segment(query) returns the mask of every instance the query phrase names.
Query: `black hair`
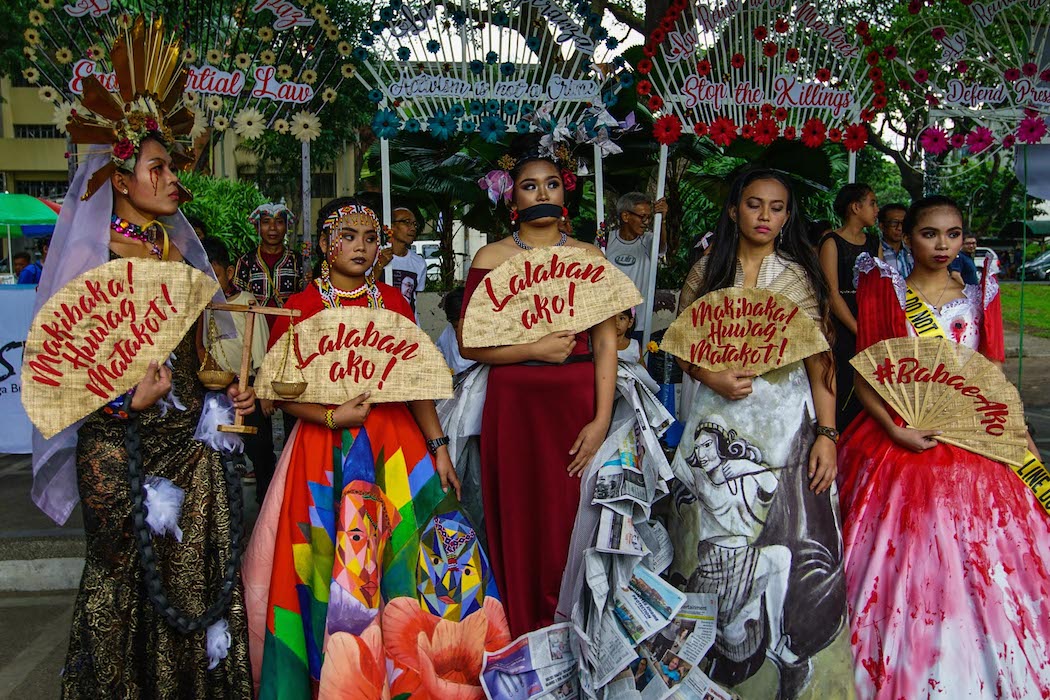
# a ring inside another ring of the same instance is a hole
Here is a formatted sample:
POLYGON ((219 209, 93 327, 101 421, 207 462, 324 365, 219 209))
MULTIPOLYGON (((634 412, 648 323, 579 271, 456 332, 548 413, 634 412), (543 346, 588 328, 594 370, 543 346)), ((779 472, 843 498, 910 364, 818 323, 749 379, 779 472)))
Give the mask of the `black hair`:
POLYGON ((26 251, 20 251, 12 254, 12 261, 16 260, 23 259, 27 261, 31 261, 32 257, 30 253, 26 251))
POLYGON ((808 240, 811 246, 818 248, 820 240, 825 233, 834 229, 833 223, 825 219, 809 222, 807 228, 808 240))
POLYGON ((905 216, 903 224, 903 231, 905 235, 910 235, 915 228, 920 217, 928 210, 938 208, 949 208, 955 210, 962 220, 962 213, 960 208, 954 199, 943 195, 933 195, 921 199, 912 204, 905 216))
POLYGON ((232 264, 230 255, 228 249, 224 243, 217 238, 209 237, 205 237, 201 242, 207 256, 208 262, 218 264, 224 267, 228 267, 232 264))
POLYGON ((465 288, 461 286, 457 286, 447 293, 443 298, 441 303, 447 319, 449 323, 454 324, 461 318, 465 294, 465 288))
POLYGON ((524 166, 529 163, 537 161, 544 161, 552 164, 558 169, 556 161, 551 157, 544 154, 541 148, 541 135, 536 133, 518 135, 511 143, 508 153, 515 161, 514 166, 508 171, 512 179, 516 182, 524 166))
POLYGON ((836 195, 833 205, 833 209, 835 213, 843 223, 847 220, 850 206, 855 203, 862 201, 868 194, 873 192, 871 187, 862 183, 851 183, 842 187, 836 195))
POLYGON ((628 316, 631 320, 630 326, 628 327, 627 332, 629 333, 634 330, 637 324, 638 316, 636 312, 632 313, 632 309, 625 309, 616 315, 623 314, 628 316))
POLYGON ((894 202, 896 203, 889 203, 882 206, 879 210, 877 219, 880 224, 885 224, 886 218, 889 212, 897 210, 907 212, 908 208, 905 204, 894 202))
POLYGON ((188 222, 195 230, 199 229, 203 234, 206 238, 209 232, 207 227, 203 220, 195 216, 189 215, 185 215, 188 222))
MULTIPOLYGON (((697 294, 698 298, 710 292, 734 286, 740 233, 739 225, 730 218, 730 208, 740 208, 744 190, 751 184, 760 180, 772 180, 781 184, 788 193, 787 205, 788 217, 777 239, 776 252, 786 259, 796 263, 802 267, 816 297, 822 330, 831 343, 834 333, 830 318, 830 290, 814 249, 809 242, 804 214, 788 178, 780 172, 769 169, 757 169, 743 172, 733 183, 721 213, 707 260, 706 273, 697 294)), ((825 371, 825 382, 830 382, 831 376, 825 371)))

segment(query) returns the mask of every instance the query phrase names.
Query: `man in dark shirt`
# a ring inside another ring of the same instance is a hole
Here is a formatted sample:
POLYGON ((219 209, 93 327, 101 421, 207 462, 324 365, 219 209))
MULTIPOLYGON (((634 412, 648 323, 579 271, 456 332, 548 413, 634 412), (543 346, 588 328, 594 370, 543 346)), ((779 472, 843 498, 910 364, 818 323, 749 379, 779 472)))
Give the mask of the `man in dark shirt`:
POLYGON ((963 283, 968 285, 972 284, 975 285, 979 283, 980 278, 975 261, 974 256, 977 246, 977 237, 973 234, 969 232, 964 234, 963 246, 961 252, 949 266, 950 271, 957 272, 961 275, 963 283))
MULTIPOLYGON (((285 238, 289 230, 294 230, 296 216, 282 203, 268 203, 259 206, 249 217, 255 225, 260 237, 260 245, 253 251, 243 256, 237 261, 233 281, 235 287, 253 294, 260 305, 281 308, 291 295, 303 290, 305 283, 305 272, 301 255, 285 245, 285 238)), ((267 316, 271 329, 277 317, 267 316)))

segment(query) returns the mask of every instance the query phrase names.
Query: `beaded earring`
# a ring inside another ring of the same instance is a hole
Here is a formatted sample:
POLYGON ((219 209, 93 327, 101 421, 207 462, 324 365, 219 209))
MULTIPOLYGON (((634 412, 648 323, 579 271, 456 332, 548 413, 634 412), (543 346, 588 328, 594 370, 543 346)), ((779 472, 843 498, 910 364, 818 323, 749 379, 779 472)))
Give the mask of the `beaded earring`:
POLYGON ((330 277, 330 269, 327 260, 323 259, 321 263, 321 278, 327 281, 330 277))
POLYGON ((561 217, 563 221, 569 217, 569 211, 566 206, 562 206, 562 212, 561 217))
POLYGON ((517 224, 519 217, 519 212, 515 209, 510 210, 509 219, 512 224, 517 224))

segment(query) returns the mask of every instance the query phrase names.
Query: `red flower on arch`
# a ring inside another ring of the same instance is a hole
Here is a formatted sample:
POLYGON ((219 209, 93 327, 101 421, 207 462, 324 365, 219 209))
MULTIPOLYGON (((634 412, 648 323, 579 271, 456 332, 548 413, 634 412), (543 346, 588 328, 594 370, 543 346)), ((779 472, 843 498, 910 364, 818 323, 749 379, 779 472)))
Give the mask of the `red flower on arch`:
POLYGON ((799 60, 800 56, 799 50, 793 47, 788 49, 787 50, 785 56, 786 60, 791 63, 795 63, 799 60))
POLYGON ((715 144, 724 147, 728 146, 734 141, 737 136, 737 128, 735 122, 731 119, 727 117, 717 117, 711 124, 709 130, 709 136, 715 144))
POLYGON ((842 133, 838 128, 833 128, 828 131, 828 138, 831 142, 836 143, 840 142, 842 137, 842 133))
POLYGON ((742 68, 745 64, 745 60, 743 55, 739 53, 735 53, 731 58, 731 64, 734 69, 738 69, 742 68))
POLYGON ((753 35, 756 40, 760 41, 764 41, 768 36, 768 30, 764 25, 760 25, 753 30, 753 35))
POLYGON ((763 54, 767 57, 771 58, 776 55, 778 51, 778 45, 774 42, 766 42, 763 47, 763 54))
POLYGON ((708 135, 709 129, 708 124, 704 122, 699 122, 693 126, 694 134, 698 137, 704 137, 708 135))
POLYGON ((801 140, 804 145, 811 148, 819 147, 825 140, 826 134, 826 130, 824 125, 820 119, 814 117, 807 120, 803 125, 801 135, 801 140))
POLYGON ((682 125, 679 119, 676 115, 671 114, 658 118, 654 124, 653 130, 654 136, 659 143, 663 145, 669 145, 674 143, 680 138, 682 130, 682 125))
POLYGON ((868 140, 868 132, 866 127, 861 124, 852 124, 847 126, 843 140, 843 144, 848 151, 853 152, 861 150, 866 144, 868 140))
POLYGON ((710 61, 706 59, 701 59, 697 64, 697 74, 702 77, 705 77, 710 74, 711 70, 711 66, 710 61))
POLYGON ((768 118, 764 118, 755 123, 753 134, 753 139, 756 144, 766 146, 770 145, 779 135, 780 130, 775 120, 768 118))

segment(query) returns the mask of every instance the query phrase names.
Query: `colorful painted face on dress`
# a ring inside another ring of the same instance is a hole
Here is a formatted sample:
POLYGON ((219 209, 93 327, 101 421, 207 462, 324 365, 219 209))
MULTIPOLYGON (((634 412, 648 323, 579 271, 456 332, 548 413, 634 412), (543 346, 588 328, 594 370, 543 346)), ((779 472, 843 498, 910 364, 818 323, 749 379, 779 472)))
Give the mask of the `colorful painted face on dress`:
POLYGON ((729 210, 730 218, 736 222, 741 236, 740 244, 760 248, 772 248, 776 238, 787 222, 790 212, 788 208, 789 192, 783 184, 774 179, 759 179, 748 184, 741 193, 740 203, 736 206, 731 206, 729 210))
POLYGON ((391 514, 398 515, 377 485, 355 480, 349 484, 344 491, 340 509, 340 518, 336 541, 335 576, 343 587, 368 608, 374 609, 379 607, 380 597, 381 572, 384 550, 396 521, 391 521, 391 514))
POLYGON ((259 234, 263 243, 269 246, 279 246, 283 244, 287 231, 287 221, 283 215, 277 216, 272 216, 267 214, 263 214, 260 219, 258 225, 259 234))
POLYGON ((341 287, 339 280, 345 284, 349 280, 359 284, 375 261, 379 246, 379 235, 370 217, 362 214, 350 214, 332 227, 329 235, 321 237, 320 244, 332 271, 333 283, 341 287))
MULTIPOLYGON (((538 204, 552 204, 560 207, 564 205, 564 190, 559 170, 554 163, 544 160, 534 160, 526 163, 520 170, 514 183, 511 206, 511 210, 522 210, 538 204)), ((542 219, 537 219, 533 222, 540 225, 554 221, 558 217, 546 217, 542 219)))
POLYGON ((907 240, 917 266, 921 266, 930 270, 942 270, 947 268, 960 252, 963 242, 963 224, 961 214, 952 207, 941 206, 927 209, 922 212, 907 240))
POLYGON ((487 562, 479 545, 475 531, 458 512, 432 518, 421 535, 417 572, 419 600, 432 614, 448 619, 458 621, 477 610, 483 605, 490 576, 487 562))
POLYGON ((112 178, 115 198, 126 198, 134 209, 148 219, 154 219, 175 214, 178 209, 180 201, 180 193, 178 187, 178 177, 172 167, 172 159, 166 148, 157 140, 150 138, 144 140, 141 144, 133 173, 117 172, 112 178))

